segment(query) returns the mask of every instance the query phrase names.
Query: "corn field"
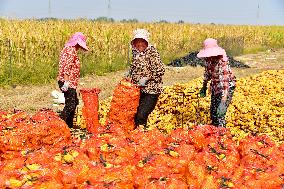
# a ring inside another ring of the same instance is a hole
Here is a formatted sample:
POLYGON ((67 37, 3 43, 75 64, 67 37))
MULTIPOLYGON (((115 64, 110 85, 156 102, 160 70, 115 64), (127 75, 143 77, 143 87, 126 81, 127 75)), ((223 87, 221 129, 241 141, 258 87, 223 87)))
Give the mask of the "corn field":
POLYGON ((257 52, 271 48, 280 48, 284 47, 284 26, 242 26, 220 25, 182 24, 158 23, 113 23, 95 22, 87 20, 50 20, 46 21, 32 20, 12 20, 0 19, 0 85, 15 84, 36 84, 49 83, 55 80, 57 74, 59 54, 65 43, 71 35, 77 31, 80 31, 87 35, 87 41, 90 51, 86 53, 81 52, 79 55, 82 65, 81 76, 92 74, 102 75, 102 74, 123 69, 127 67, 131 54, 129 42, 130 42, 133 30, 137 28, 144 28, 149 30, 151 34, 151 42, 160 52, 163 61, 166 65, 173 59, 201 48, 203 40, 209 37, 215 38, 219 40, 220 45, 224 47, 230 55, 237 55, 245 53, 257 52))

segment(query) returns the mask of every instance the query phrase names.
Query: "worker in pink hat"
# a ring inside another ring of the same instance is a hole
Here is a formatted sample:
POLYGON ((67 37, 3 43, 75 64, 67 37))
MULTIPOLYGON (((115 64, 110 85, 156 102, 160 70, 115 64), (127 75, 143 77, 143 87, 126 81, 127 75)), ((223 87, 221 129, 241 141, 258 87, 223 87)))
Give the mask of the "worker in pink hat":
POLYGON ((216 39, 209 38, 204 41, 204 46, 197 55, 198 58, 205 58, 206 63, 205 65, 205 69, 203 85, 202 89, 200 91, 200 97, 206 97, 207 83, 211 80, 210 88, 211 90, 211 101, 210 112, 212 124, 219 127, 226 127, 226 123, 225 118, 228 107, 232 99, 236 84, 236 80, 234 75, 229 65, 228 59, 226 53, 224 49, 218 46, 216 39))
POLYGON ((149 43, 149 32, 144 29, 138 29, 134 31, 134 35, 132 41, 131 40, 133 58, 132 56, 132 63, 129 71, 127 75, 131 79, 133 83, 138 84, 141 88, 139 104, 136 115, 135 120, 136 127, 140 126, 145 127, 147 126, 147 120, 149 115, 154 109, 157 103, 159 95, 161 94, 162 90, 161 83, 162 85, 162 76, 164 75, 165 71, 164 65, 161 60, 158 52, 154 46, 149 43))
POLYGON ((60 55, 59 70, 58 76, 57 78, 59 87, 64 94, 65 100, 65 106, 63 110, 60 115, 60 116, 67 124, 69 128, 73 128, 73 120, 75 113, 76 107, 79 102, 76 91, 80 74, 80 62, 77 53, 80 48, 88 52, 88 48, 86 44, 86 37, 80 32, 76 32, 69 40, 65 45, 60 55))

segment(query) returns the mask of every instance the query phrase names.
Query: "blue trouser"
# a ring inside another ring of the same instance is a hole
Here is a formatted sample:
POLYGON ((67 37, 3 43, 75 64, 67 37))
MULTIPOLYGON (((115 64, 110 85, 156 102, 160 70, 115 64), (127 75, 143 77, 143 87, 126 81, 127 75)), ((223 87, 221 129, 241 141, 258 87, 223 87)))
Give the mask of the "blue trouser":
POLYGON ((222 97, 222 93, 214 94, 214 91, 212 92, 211 97, 210 116, 211 116, 212 125, 219 127, 226 127, 226 120, 225 120, 227 109, 232 99, 233 94, 235 89, 235 87, 230 87, 229 90, 228 97, 225 104, 226 105, 225 109, 225 113, 222 115, 218 115, 217 112, 218 107, 221 103, 222 97))

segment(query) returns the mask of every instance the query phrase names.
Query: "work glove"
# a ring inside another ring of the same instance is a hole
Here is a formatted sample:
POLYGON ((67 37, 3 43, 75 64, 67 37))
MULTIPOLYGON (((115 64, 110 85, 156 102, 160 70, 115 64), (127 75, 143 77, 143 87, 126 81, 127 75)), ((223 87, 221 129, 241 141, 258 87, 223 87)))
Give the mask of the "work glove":
POLYGON ((138 86, 145 87, 147 82, 149 79, 146 77, 144 77, 140 79, 138 83, 138 86))
POLYGON ((69 81, 65 81, 63 86, 61 88, 62 91, 66 92, 68 90, 69 86, 69 81))
POLYGON ((226 109, 226 102, 225 101, 221 101, 221 102, 218 107, 217 110, 217 115, 220 116, 224 116, 226 112, 225 113, 226 109))
POLYGON ((127 78, 131 76, 131 71, 129 69, 128 71, 124 73, 124 77, 127 78))
POLYGON ((199 93, 200 97, 202 97, 202 98, 206 96, 206 89, 207 91, 206 87, 202 87, 199 93))

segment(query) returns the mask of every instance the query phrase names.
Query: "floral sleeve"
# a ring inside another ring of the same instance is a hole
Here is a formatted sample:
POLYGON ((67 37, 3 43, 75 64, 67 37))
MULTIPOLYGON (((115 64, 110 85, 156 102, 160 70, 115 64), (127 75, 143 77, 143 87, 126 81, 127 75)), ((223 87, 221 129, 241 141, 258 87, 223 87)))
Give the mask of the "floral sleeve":
POLYGON ((207 86, 208 81, 211 80, 212 73, 211 70, 211 63, 210 62, 206 62, 205 67, 204 77, 203 84, 204 87, 207 86))
POLYGON ((63 68, 63 71, 64 75, 70 75, 71 73, 72 64, 74 60, 74 58, 76 55, 74 51, 73 52, 73 48, 70 48, 70 50, 64 52, 61 57, 60 60, 60 62, 63 68))
POLYGON ((151 68, 151 74, 152 74, 151 78, 156 81, 159 82, 162 80, 162 76, 164 75, 165 71, 164 64, 162 62, 159 54, 155 48, 152 48, 150 56, 151 68))

